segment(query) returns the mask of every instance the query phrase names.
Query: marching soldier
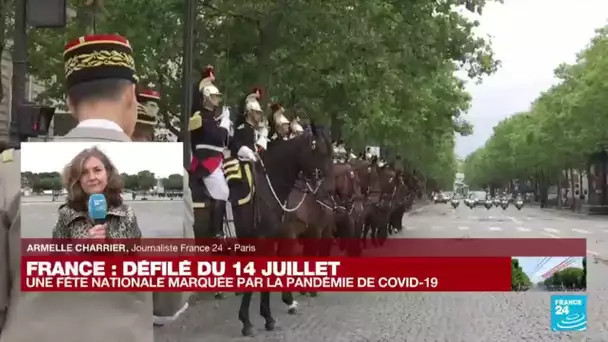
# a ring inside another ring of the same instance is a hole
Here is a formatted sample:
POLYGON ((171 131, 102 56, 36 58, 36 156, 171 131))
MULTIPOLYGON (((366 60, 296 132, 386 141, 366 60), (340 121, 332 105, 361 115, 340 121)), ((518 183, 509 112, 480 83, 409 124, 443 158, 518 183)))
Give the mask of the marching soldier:
MULTIPOLYGON (((175 319, 188 307, 184 293, 156 293, 152 293, 120 292, 113 293, 93 292, 38 293, 20 291, 19 263, 20 229, 19 200, 20 168, 18 151, 3 152, 0 167, 0 223, 2 227, 0 245, 4 258, 0 258, 2 272, 0 278, 0 302, 2 315, 0 322, 4 323, 0 336, 0 342, 43 342, 94 342, 115 341, 154 342, 153 323, 164 323, 175 319)), ((136 122, 135 67, 129 42, 121 36, 104 34, 80 37, 66 44, 64 53, 68 102, 71 110, 78 118, 80 124, 64 137, 73 141, 118 141, 129 142, 136 122), (112 59, 102 57, 112 55, 112 59)), ((186 205, 184 224, 184 238, 192 229, 192 216, 190 206, 186 205)), ((190 194, 185 187, 184 198, 187 204, 190 194)))
POLYGON ((157 116, 159 109, 160 93, 149 89, 144 89, 137 94, 138 108, 138 114, 136 124, 132 138, 133 141, 144 142, 153 141, 155 134, 155 128, 157 121, 157 116))
POLYGON ((275 141, 280 140, 284 140, 289 139, 290 135, 290 126, 291 122, 284 116, 285 110, 281 104, 276 103, 271 106, 273 126, 272 128, 274 131, 271 140, 275 141))
POLYGON ((219 90, 213 83, 215 79, 213 66, 207 66, 203 73, 199 88, 201 99, 201 110, 196 112, 190 119, 189 126, 191 137, 192 159, 191 167, 189 171, 192 179, 202 179, 212 202, 212 209, 210 217, 212 231, 203 233, 209 237, 218 236, 223 230, 223 223, 226 203, 229 197, 229 188, 223 172, 222 165, 224 150, 228 140, 231 123, 230 121, 229 112, 220 110, 221 94, 219 90))

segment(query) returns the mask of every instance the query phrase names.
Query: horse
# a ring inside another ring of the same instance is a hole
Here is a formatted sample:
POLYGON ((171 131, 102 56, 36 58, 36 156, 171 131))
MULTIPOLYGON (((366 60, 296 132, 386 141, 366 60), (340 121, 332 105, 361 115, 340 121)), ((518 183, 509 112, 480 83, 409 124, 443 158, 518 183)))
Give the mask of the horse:
MULTIPOLYGON (((282 221, 284 213, 290 209, 284 205, 300 173, 307 179, 312 179, 319 168, 323 172, 327 164, 324 160, 324 148, 318 147, 325 144, 326 137, 317 131, 316 126, 311 122, 311 134, 306 134, 268 146, 262 157, 261 162, 254 163, 253 174, 255 190, 251 202, 238 206, 233 206, 234 221, 237 238, 280 238, 281 242, 277 251, 272 247, 268 251, 277 255, 285 255, 294 248, 291 242, 297 242, 289 231, 284 231, 282 221)), ((249 309, 253 292, 247 292, 242 295, 238 317, 242 324, 242 336, 251 336, 253 332, 253 326, 250 320, 249 309)), ((260 313, 265 320, 265 330, 274 330, 276 322, 271 313, 270 306, 270 292, 261 292, 260 313)), ((294 304, 292 293, 283 294, 283 300, 288 306, 294 304)))
POLYGON ((397 177, 401 183, 396 190, 395 198, 393 202, 389 220, 389 233, 402 231, 403 227, 402 222, 404 213, 410 210, 415 199, 421 195, 421 189, 420 182, 413 174, 409 173, 404 176, 406 172, 399 170, 397 177))
MULTIPOLYGON (((333 221, 335 206, 332 195, 334 187, 332 168, 333 150, 329 131, 324 127, 315 127, 317 140, 316 153, 320 163, 314 179, 299 178, 287 198, 283 227, 283 237, 290 241, 294 241, 299 238, 304 238, 304 255, 311 256, 329 256, 331 251, 331 239, 334 226, 333 221), (312 241, 317 243, 310 243, 312 241)), ((298 302, 294 300, 292 292, 283 292, 282 299, 287 306, 288 314, 296 314, 298 307, 298 302)), ((294 243, 292 246, 284 248, 284 256, 291 256, 295 254, 296 247, 294 243)), ((311 296, 316 296, 316 292, 310 292, 311 296)))
MULTIPOLYGON (((341 250, 346 250, 349 255, 354 256, 359 255, 356 245, 352 247, 352 238, 357 237, 350 215, 352 208, 350 200, 354 192, 353 178, 354 174, 351 169, 350 165, 343 163, 334 163, 330 174, 323 177, 318 177, 316 185, 304 180, 300 180, 292 191, 288 199, 288 206, 294 208, 293 212, 287 213, 285 219, 285 225, 292 236, 304 237, 309 243, 304 243, 304 255, 330 256, 332 247, 332 238, 335 236, 339 238, 341 250), (346 241, 350 242, 349 246, 342 243, 346 241), (331 185, 332 178, 335 186, 331 185), (309 242, 314 240, 314 244, 309 242)), ((288 306, 288 313, 293 314, 297 312, 297 302, 293 300, 294 305, 288 306)), ((313 297, 317 296, 317 292, 300 292, 305 295, 309 294, 313 297)), ((328 152, 332 150, 328 143, 328 152)))
POLYGON ((381 169, 377 162, 377 158, 373 158, 370 162, 364 162, 359 165, 356 170, 360 178, 365 189, 364 193, 366 197, 365 208, 363 214, 362 242, 364 247, 366 246, 366 240, 368 233, 370 233, 370 237, 374 246, 377 242, 378 225, 382 223, 378 220, 382 217, 377 213, 380 208, 380 204, 384 205, 384 191, 381 176, 381 169))
POLYGON ((334 168, 335 187, 336 209, 335 221, 336 229, 336 237, 340 238, 340 249, 346 251, 347 255, 352 256, 360 256, 362 251, 358 240, 361 236, 362 224, 361 215, 363 211, 363 203, 364 197, 361 188, 361 182, 353 166, 348 163, 335 163, 334 168))

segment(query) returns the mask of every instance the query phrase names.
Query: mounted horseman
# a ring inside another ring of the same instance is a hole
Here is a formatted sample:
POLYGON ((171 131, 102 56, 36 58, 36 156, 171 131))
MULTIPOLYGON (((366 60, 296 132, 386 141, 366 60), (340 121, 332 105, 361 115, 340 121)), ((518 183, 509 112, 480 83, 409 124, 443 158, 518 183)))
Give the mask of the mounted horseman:
POLYGON ((230 119, 228 113, 221 111, 222 94, 213 83, 215 79, 213 66, 207 66, 204 71, 198 87, 200 94, 200 109, 193 114, 189 121, 189 128, 191 140, 192 155, 189 173, 193 199, 195 203, 195 222, 194 229, 196 238, 206 238, 215 237, 221 234, 223 230, 223 222, 226 206, 229 196, 229 190, 222 167, 224 156, 224 151, 227 145, 230 127, 230 119))
POLYGON ((281 104, 276 103, 271 105, 271 136, 270 140, 273 142, 284 140, 288 140, 291 134, 290 129, 291 122, 284 116, 285 110, 281 104))
MULTIPOLYGON (((230 144, 231 156, 237 156, 237 151, 233 151, 234 143, 242 144, 241 143, 243 131, 253 134, 254 140, 254 145, 250 146, 252 150, 260 155, 268 146, 268 136, 269 132, 268 123, 263 113, 261 106, 259 102, 262 98, 264 93, 262 89, 256 86, 241 102, 239 108, 239 115, 235 121, 235 132, 230 144), (250 127, 253 132, 248 132, 250 127)), ((249 142, 249 138, 247 138, 243 141, 249 142)), ((246 146, 250 145, 247 142, 246 146)))
MULTIPOLYGON (((279 250, 262 248, 259 252, 271 256, 289 249, 291 242, 296 243, 295 237, 291 240, 282 223, 285 213, 291 210, 286 202, 287 198, 295 183, 301 173, 308 179, 314 178, 315 170, 322 169, 328 173, 326 165, 331 165, 331 152, 329 138, 324 132, 317 131, 316 127, 311 122, 311 134, 303 134, 287 140, 282 139, 274 124, 283 121, 278 114, 272 117, 273 122, 271 126, 278 138, 269 143, 267 150, 263 151, 264 118, 259 101, 260 95, 255 92, 246 97, 239 115, 243 116, 230 142, 231 158, 226 160, 224 169, 231 193, 230 200, 235 216, 235 227, 237 238, 259 238, 269 242, 268 238, 279 238, 281 242, 279 250), (256 149, 264 154, 255 153, 256 149)), ((252 297, 251 291, 242 294, 239 319, 242 323, 242 335, 252 335, 253 327, 249 317, 249 309, 252 297)), ((272 331, 276 325, 270 309, 270 293, 261 293, 260 313, 265 320, 265 328, 272 331)), ((284 293, 283 300, 289 307, 298 306, 290 293, 284 293)))

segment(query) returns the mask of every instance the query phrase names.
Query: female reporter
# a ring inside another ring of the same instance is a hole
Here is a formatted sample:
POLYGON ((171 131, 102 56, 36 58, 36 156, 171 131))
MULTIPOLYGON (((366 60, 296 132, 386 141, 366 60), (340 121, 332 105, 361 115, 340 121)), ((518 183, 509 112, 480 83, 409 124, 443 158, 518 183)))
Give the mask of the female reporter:
POLYGON ((80 151, 64 169, 63 174, 64 185, 67 190, 67 202, 59 207, 59 216, 52 234, 53 238, 140 238, 141 234, 134 211, 123 202, 121 195, 124 185, 122 178, 106 154, 94 147, 80 151), (94 194, 103 194, 107 203, 107 216, 104 224, 95 224, 88 211, 88 205, 89 197, 94 194))

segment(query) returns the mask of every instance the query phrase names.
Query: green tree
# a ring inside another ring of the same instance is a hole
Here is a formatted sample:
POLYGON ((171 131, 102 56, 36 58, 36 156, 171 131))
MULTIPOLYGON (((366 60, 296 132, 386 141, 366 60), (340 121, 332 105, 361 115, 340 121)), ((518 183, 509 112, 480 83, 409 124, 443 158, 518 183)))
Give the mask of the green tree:
POLYGON ((167 177, 168 178, 163 178, 161 181, 165 190, 174 191, 182 191, 184 186, 183 181, 183 175, 179 174, 172 174, 167 177))
POLYGON ((150 172, 151 171, 144 170, 137 173, 137 179, 138 189, 143 190, 149 190, 153 188, 157 183, 155 178, 154 173, 150 172))
POLYGON ((569 267, 554 273, 551 277, 547 278, 544 283, 546 287, 550 288, 577 289, 582 289, 586 288, 583 280, 584 278, 584 269, 579 268, 575 267, 569 267))
POLYGON ((124 186, 126 189, 131 190, 136 190, 140 189, 139 182, 137 175, 129 175, 125 173, 122 173, 121 176, 123 178, 124 186))
POLYGON ((527 275, 523 270, 519 264, 518 260, 513 257, 511 261, 512 267, 512 291, 525 291, 529 289, 532 285, 532 283, 527 275))
MULTIPOLYGON (((218 2, 198 2, 194 62, 197 71, 208 63, 216 67, 217 81, 228 104, 233 105, 254 86, 262 86, 268 95, 263 102, 280 101, 286 108, 305 112, 308 117, 331 125, 333 138, 342 138, 357 150, 366 145, 377 145, 402 155, 410 170, 414 170, 429 184, 450 188, 456 169, 454 147, 456 134, 469 135, 473 129, 463 116, 471 104, 465 81, 455 76, 457 70, 465 71, 470 78, 476 80, 495 71, 498 66, 488 40, 473 34, 478 22, 472 20, 464 11, 481 12, 486 0, 461 0, 406 2, 384 1, 275 1, 263 0, 251 3, 232 0, 218 2)), ((175 0, 115 0, 94 11, 96 32, 118 32, 128 37, 134 49, 140 77, 144 85, 153 85, 162 93, 161 110, 166 124, 185 109, 181 107, 181 24, 183 2, 175 0)), ((41 100, 63 101, 63 63, 60 56, 65 41, 91 30, 91 20, 85 14, 70 22, 65 31, 41 30, 32 33, 30 48, 30 71, 47 89, 41 100)), ((79 12, 91 13, 91 9, 79 2, 72 0, 71 5, 79 12)))
POLYGON ((584 257, 582 261, 583 267, 583 271, 581 279, 581 288, 587 289, 587 257, 584 257))
POLYGON ((560 183, 568 174, 569 170, 575 169, 580 173, 586 172, 590 159, 608 147, 608 133, 604 128, 608 123, 608 115, 604 115, 608 104, 608 100, 604 95, 608 90, 608 86, 603 80, 603 76, 608 70, 608 42, 607 27, 599 29, 587 48, 580 52, 576 61, 573 65, 563 64, 554 70, 559 83, 541 94, 534 102, 529 111, 516 114, 502 121, 495 127, 493 135, 484 146, 467 157, 465 161, 465 175, 469 184, 499 186, 503 186, 515 180, 520 184, 537 183, 540 197, 546 199, 548 186, 560 183))

